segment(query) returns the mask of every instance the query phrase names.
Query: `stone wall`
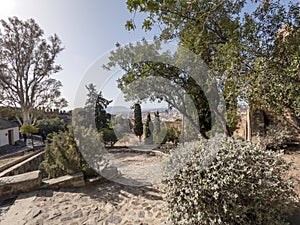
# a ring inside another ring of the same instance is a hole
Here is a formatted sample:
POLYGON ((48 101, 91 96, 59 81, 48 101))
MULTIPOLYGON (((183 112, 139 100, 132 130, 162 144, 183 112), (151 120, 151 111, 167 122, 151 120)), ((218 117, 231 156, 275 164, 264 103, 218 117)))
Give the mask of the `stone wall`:
POLYGON ((8 197, 19 194, 20 193, 31 191, 36 189, 39 188, 42 182, 42 175, 40 171, 32 171, 32 172, 16 175, 15 176, 3 177, 0 178, 0 197, 8 197))
POLYGON ((39 153, 17 164, 7 169, 0 173, 0 177, 11 176, 20 174, 37 170, 40 164, 44 159, 44 155, 45 151, 43 151, 39 153))
POLYGON ((286 126, 291 132, 293 136, 294 141, 300 142, 300 118, 295 118, 297 117, 292 116, 291 112, 288 110, 284 113, 284 117, 285 123, 283 124, 276 119, 273 115, 265 111, 259 110, 251 112, 247 112, 247 116, 241 113, 241 120, 239 121, 238 128, 233 134, 241 137, 245 140, 251 141, 255 141, 258 135, 259 136, 265 135, 267 126, 272 125, 277 125, 281 124, 282 126, 286 126))
MULTIPOLYGON (((52 179, 42 181, 42 175, 41 171, 37 170, 30 172, 26 173, 12 176, 2 177, 0 179, 0 198, 8 198, 22 193, 40 189, 54 189, 66 187, 80 187, 86 185, 83 173, 79 173, 72 175, 68 175, 52 179)), ((104 181, 104 179, 101 180, 104 181)))

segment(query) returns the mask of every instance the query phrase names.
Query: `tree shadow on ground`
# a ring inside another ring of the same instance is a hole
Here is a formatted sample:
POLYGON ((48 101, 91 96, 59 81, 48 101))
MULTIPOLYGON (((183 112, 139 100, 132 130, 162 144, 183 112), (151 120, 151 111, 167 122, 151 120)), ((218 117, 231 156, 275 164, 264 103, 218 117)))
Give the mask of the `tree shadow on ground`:
MULTIPOLYGON (((156 186, 131 186, 118 183, 112 181, 108 181, 104 183, 102 182, 98 182, 91 184, 89 184, 84 187, 78 188, 62 188, 58 190, 64 192, 79 193, 83 195, 83 196, 87 196, 95 200, 100 201, 109 202, 113 204, 117 204, 126 198, 136 197, 140 197, 151 200, 163 200, 163 191, 158 189, 156 186)), ((139 182, 135 180, 132 181, 127 178, 122 178, 127 180, 128 183, 139 182)))

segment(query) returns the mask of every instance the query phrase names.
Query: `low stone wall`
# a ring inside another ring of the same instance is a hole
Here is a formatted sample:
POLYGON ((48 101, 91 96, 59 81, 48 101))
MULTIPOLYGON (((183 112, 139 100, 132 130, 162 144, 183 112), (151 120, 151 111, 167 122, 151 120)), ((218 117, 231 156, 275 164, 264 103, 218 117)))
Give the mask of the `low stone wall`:
POLYGON ((51 179, 43 181, 41 188, 53 188, 72 187, 80 187, 85 185, 85 182, 83 173, 76 173, 78 174, 71 175, 67 175, 56 178, 51 179))
MULTIPOLYGON (((67 175, 47 180, 42 181, 42 175, 41 171, 37 170, 30 172, 26 173, 12 176, 2 177, 0 179, 0 198, 8 198, 17 195, 21 193, 32 191, 40 189, 54 189, 70 187, 81 187, 86 185, 83 173, 79 173, 71 175, 67 175)), ((106 179, 100 178, 103 183, 106 179)))
MULTIPOLYGON (((0 172, 2 172, 7 169, 19 163, 20 163, 25 160, 43 151, 43 149, 39 149, 41 150, 37 150, 34 152, 28 153, 27 151, 27 154, 24 150, 23 155, 23 156, 14 160, 10 161, 10 162, 5 164, 1 166, 0 167, 0 172)), ((1 178, 1 174, 0 176, 1 178)))
POLYGON ((38 169, 38 168, 40 164, 44 159, 44 155, 45 151, 43 151, 39 153, 17 164, 7 169, 0 173, 0 177, 3 177, 16 175, 33 171, 38 169))
POLYGON ((0 197, 9 197, 17 194, 34 190, 40 187, 42 180, 42 176, 41 171, 37 170, 39 171, 34 171, 27 173, 22 174, 13 176, 5 177, 0 178, 0 197))

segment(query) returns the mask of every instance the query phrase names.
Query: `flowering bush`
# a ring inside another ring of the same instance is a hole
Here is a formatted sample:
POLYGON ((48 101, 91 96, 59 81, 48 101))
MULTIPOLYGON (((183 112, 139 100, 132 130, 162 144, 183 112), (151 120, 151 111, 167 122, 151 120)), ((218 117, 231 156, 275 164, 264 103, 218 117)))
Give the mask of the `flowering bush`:
POLYGON ((167 198, 171 215, 171 219, 174 224, 189 225, 227 224, 234 225, 241 224, 245 225, 286 224, 286 217, 291 211, 291 206, 297 202, 297 198, 293 188, 292 182, 288 179, 284 179, 285 173, 290 167, 282 158, 282 152, 276 152, 267 150, 259 143, 253 144, 231 139, 212 139, 195 147, 195 143, 192 145, 185 145, 179 154, 183 156, 184 166, 180 161, 179 157, 175 156, 171 157, 169 168, 178 168, 170 173, 171 177, 166 181, 167 185, 167 198), (185 149, 191 154, 186 154, 182 153, 185 149), (179 162, 179 166, 176 167, 177 162, 179 162), (192 150, 188 148, 192 146, 192 150))

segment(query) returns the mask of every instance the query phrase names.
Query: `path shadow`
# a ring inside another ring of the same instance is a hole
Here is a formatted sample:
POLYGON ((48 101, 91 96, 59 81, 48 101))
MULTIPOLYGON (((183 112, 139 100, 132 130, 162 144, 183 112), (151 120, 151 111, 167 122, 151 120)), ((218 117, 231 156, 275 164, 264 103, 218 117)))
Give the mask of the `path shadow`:
MULTIPOLYGON (((64 192, 68 192, 82 194, 83 196, 87 196, 95 200, 106 202, 109 202, 113 204, 118 204, 125 198, 129 198, 132 196, 139 196, 151 200, 163 200, 163 191, 154 186, 131 186, 118 183, 112 181, 108 181, 104 183, 100 181, 78 188, 60 188, 59 191, 64 192)), ((128 178, 123 178, 123 182, 133 183, 134 182, 139 182, 136 180, 132 180, 128 178)))

